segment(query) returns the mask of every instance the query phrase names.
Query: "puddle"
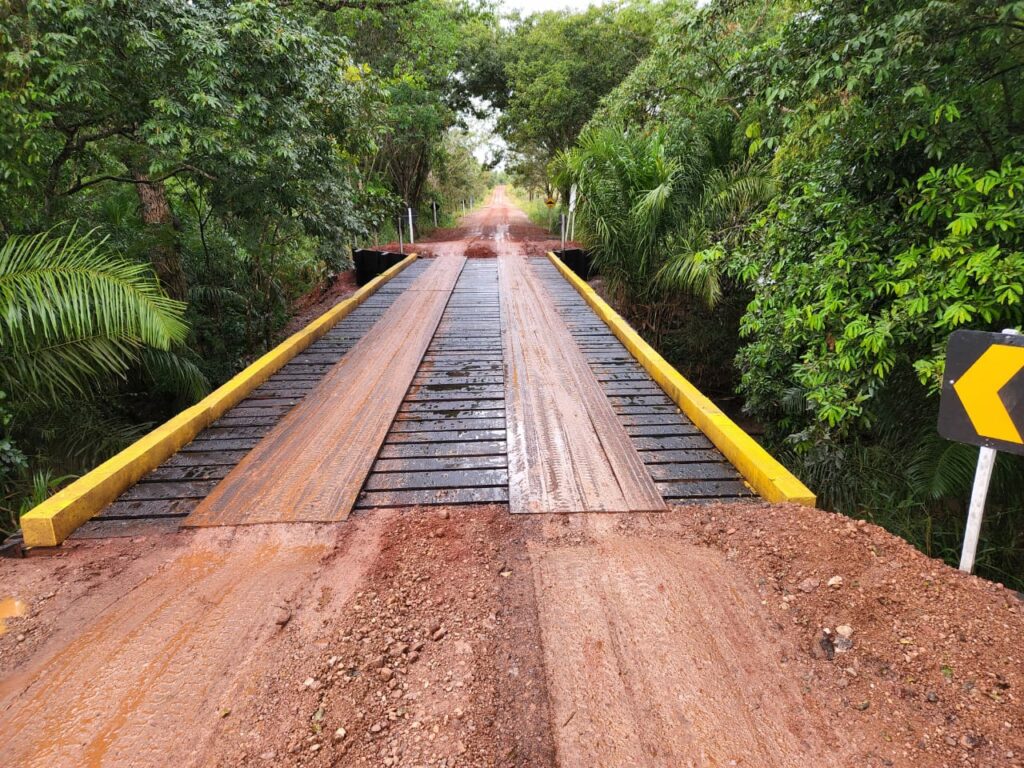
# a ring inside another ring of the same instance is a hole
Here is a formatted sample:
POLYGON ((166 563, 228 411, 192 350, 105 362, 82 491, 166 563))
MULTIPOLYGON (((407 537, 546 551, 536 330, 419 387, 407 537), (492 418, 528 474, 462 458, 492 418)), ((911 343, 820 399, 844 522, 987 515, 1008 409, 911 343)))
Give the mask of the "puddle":
POLYGON ((27 611, 27 605, 22 601, 13 597, 7 597, 0 600, 0 635, 4 634, 7 630, 6 623, 6 619, 20 617, 24 615, 27 611))

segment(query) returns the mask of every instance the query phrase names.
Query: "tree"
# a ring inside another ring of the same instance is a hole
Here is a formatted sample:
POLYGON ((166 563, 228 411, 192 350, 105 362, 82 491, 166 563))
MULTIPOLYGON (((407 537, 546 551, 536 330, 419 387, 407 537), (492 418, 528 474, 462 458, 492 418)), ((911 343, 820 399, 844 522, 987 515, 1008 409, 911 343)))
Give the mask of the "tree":
MULTIPOLYGON (((1024 12, 1019 3, 918 0, 914 2, 766 2, 720 0, 696 9, 682 6, 662 19, 655 47, 598 108, 572 154, 591 154, 593 137, 600 136, 618 150, 585 170, 598 179, 575 178, 585 193, 580 214, 599 224, 586 235, 600 251, 613 233, 642 228, 643 201, 657 195, 675 222, 651 251, 639 231, 627 237, 643 246, 609 266, 630 296, 660 295, 684 309, 661 342, 667 352, 687 351, 687 341, 715 333, 718 349, 735 350, 745 408, 766 428, 765 440, 799 472, 826 506, 877 519, 932 553, 955 557, 974 463, 970 450, 938 439, 935 423, 945 346, 950 332, 961 327, 995 330, 1024 323, 1024 175, 1024 12), (707 296, 716 283, 724 287, 723 300, 699 313, 691 311, 695 285, 707 296), (662 174, 633 174, 652 158, 664 153, 662 174), (738 305, 740 339, 731 331, 738 305)), ((1004 579, 1021 572, 1020 542, 1024 536, 1024 486, 1020 459, 1004 456, 996 470, 982 572, 1004 579)), ((678 361, 686 369, 701 356, 683 354, 678 361)))
POLYGON ((380 88, 385 100, 372 115, 367 116, 374 131, 374 147, 361 158, 362 177, 368 183, 378 180, 404 204, 419 207, 434 161, 448 131, 461 124, 461 114, 477 111, 471 99, 472 90, 467 81, 486 77, 485 70, 495 65, 488 59, 487 38, 493 38, 496 20, 489 10, 458 0, 416 0, 406 3, 376 7, 345 7, 329 14, 323 23, 351 41, 350 56, 365 67, 366 77, 380 88))
POLYGON ((29 229, 48 218, 74 213, 83 193, 111 185, 130 185, 137 193, 139 211, 152 262, 165 287, 178 298, 185 298, 187 283, 181 255, 180 226, 170 185, 186 182, 196 185, 224 216, 245 223, 239 230, 257 238, 297 221, 308 232, 339 245, 359 226, 344 192, 347 174, 343 153, 350 133, 349 115, 360 81, 347 75, 349 63, 339 45, 268 1, 221 5, 138 2, 81 3, 74 0, 48 0, 9 14, 4 43, 11 48, 1 74, 5 102, 14 107, 0 116, 1 171, 20 195, 7 197, 0 213, 6 228, 29 229))
POLYGON ((498 129, 515 153, 525 156, 538 153, 547 163, 558 151, 570 148, 604 96, 623 80, 644 56, 651 41, 654 11, 644 4, 623 6, 611 4, 589 8, 581 13, 546 12, 515 20, 511 33, 506 36, 502 45, 506 76, 494 84, 508 91, 492 99, 505 107, 498 121, 498 129))
MULTIPOLYGON (((83 459, 87 465, 136 431, 113 414, 111 392, 118 385, 141 377, 155 391, 160 385, 192 398, 203 393, 208 384, 193 364, 175 354, 188 337, 183 304, 168 297, 149 267, 113 254, 104 240, 70 231, 66 236, 48 232, 32 236, 9 236, 0 249, 0 392, 14 394, 0 411, 0 479, 6 492, 30 467, 20 446, 28 447, 34 457, 47 456, 45 467, 34 474, 48 492, 49 469, 54 466, 78 467, 83 459), (101 426, 106 434, 90 435, 90 421, 101 426)), ((12 510, 8 508, 0 527, 8 529, 12 510)))

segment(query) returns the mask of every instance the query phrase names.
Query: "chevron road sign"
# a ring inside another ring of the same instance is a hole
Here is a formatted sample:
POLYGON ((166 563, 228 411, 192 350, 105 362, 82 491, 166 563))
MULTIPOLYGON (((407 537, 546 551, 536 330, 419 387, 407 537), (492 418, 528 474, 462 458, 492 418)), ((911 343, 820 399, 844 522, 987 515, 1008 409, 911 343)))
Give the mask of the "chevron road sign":
POLYGON ((949 340, 938 427, 940 434, 948 439, 1003 451, 1024 454, 1024 336, 1010 334, 960 330, 952 334, 949 340))
POLYGON ((980 446, 979 456, 969 508, 960 565, 961 571, 972 572, 981 529, 986 498, 998 450, 1024 454, 1024 337, 1016 329, 1007 329, 1000 333, 961 330, 954 332, 949 339, 940 406, 938 432, 948 439, 980 446))

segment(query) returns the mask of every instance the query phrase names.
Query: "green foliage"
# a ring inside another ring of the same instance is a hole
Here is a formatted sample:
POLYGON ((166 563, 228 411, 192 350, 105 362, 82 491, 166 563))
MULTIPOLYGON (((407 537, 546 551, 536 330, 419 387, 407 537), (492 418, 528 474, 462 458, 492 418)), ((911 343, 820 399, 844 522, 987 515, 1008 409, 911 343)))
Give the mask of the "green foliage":
MULTIPOLYGON (((473 154, 474 147, 472 137, 467 133, 453 131, 448 132, 436 151, 429 180, 429 193, 445 213, 455 212, 461 201, 470 199, 483 200, 489 185, 489 177, 473 154)), ((429 205, 425 208, 429 213, 429 205)))
MULTIPOLYGON (((1024 206, 1024 44, 1024 4, 987 1, 854 2, 719 0, 700 8, 678 6, 660 18, 656 45, 600 105, 569 157, 579 172, 595 135, 615 146, 610 158, 587 166, 591 180, 556 165, 555 180, 580 183, 584 237, 607 263, 609 280, 627 302, 660 301, 671 308, 661 346, 681 354, 696 351, 685 341, 717 323, 731 329, 739 297, 745 295, 739 338, 721 340, 735 355, 745 407, 766 429, 766 438, 832 508, 877 518, 932 553, 955 558, 976 451, 946 443, 935 434, 937 397, 947 336, 959 327, 995 330, 1024 323, 1024 206), (644 161, 665 172, 634 175, 636 146, 648 143, 644 161), (717 285, 732 298, 695 314, 693 298, 715 299, 717 285), (608 260, 609 245, 622 255, 608 260), (662 214, 673 223, 661 231, 662 214)), ((1020 578, 1024 501, 1019 459, 1007 457, 993 490, 981 569, 992 576, 1020 578)))
POLYGON ((497 39, 497 20, 489 10, 456 0, 355 4, 261 0, 231 3, 154 0, 15 0, 0 7, 0 348, 0 388, 11 392, 10 419, 0 434, 0 493, 8 517, 20 509, 19 495, 37 499, 69 475, 82 472, 196 399, 271 345, 290 314, 292 301, 350 266, 350 247, 372 239, 404 199, 417 204, 434 169, 439 180, 429 193, 436 198, 478 189, 484 174, 463 146, 446 138, 471 106, 465 82, 489 76, 487 39, 497 39))
POLYGON ((495 65, 493 42, 497 34, 497 19, 485 8, 450 0, 417 1, 405 3, 342 9, 331 14, 324 25, 339 32, 349 41, 351 55, 362 65, 362 78, 382 91, 382 100, 366 118, 374 128, 372 149, 359 159, 363 177, 378 178, 397 198, 393 205, 421 206, 430 172, 445 159, 445 138, 451 130, 462 126, 463 114, 477 112, 470 97, 474 87, 481 88, 495 65))
POLYGON ((107 376, 123 377, 145 345, 162 351, 186 339, 187 327, 182 320, 184 305, 166 297, 148 266, 115 257, 105 250, 105 242, 90 234, 78 235, 73 230, 63 237, 50 232, 28 237, 10 236, 0 248, 0 305, 5 309, 0 319, 0 387, 18 394, 19 399, 34 397, 56 400, 88 393, 107 376))
POLYGON ((0 529, 8 529, 15 511, 26 504, 17 500, 19 486, 34 501, 67 478, 54 476, 52 468, 88 465, 106 454, 100 446, 118 448, 138 433, 117 415, 118 392, 141 380, 148 380, 150 391, 196 399, 206 392, 209 384, 195 366, 172 351, 186 340, 185 305, 166 296, 149 266, 113 254, 106 241, 90 233, 79 235, 73 228, 63 236, 51 231, 31 236, 10 235, 0 248, 0 388, 15 395, 0 411, 0 482, 9 501, 0 506, 0 529), (32 468, 20 445, 32 446, 36 468, 32 468))
POLYGON ((7 396, 5 392, 0 391, 0 488, 7 488, 13 478, 17 477, 28 468, 28 463, 24 454, 17 446, 9 434, 13 419, 13 414, 6 402, 7 396))
POLYGON ((562 187, 577 184, 579 197, 577 235, 591 247, 596 266, 615 296, 632 302, 644 304, 657 299, 658 286, 654 278, 675 236, 688 201, 684 168, 680 160, 667 157, 664 134, 659 132, 624 131, 615 125, 584 132, 573 151, 560 155, 556 162, 556 183, 562 187))
POLYGON ((624 79, 642 57, 650 44, 655 20, 662 7, 640 3, 626 5, 612 4, 591 7, 581 12, 550 11, 514 19, 510 30, 501 41, 501 52, 504 63, 503 77, 491 79, 492 91, 483 95, 502 108, 497 128, 515 157, 516 184, 525 189, 538 188, 543 184, 543 167, 560 151, 571 147, 603 97, 624 79))

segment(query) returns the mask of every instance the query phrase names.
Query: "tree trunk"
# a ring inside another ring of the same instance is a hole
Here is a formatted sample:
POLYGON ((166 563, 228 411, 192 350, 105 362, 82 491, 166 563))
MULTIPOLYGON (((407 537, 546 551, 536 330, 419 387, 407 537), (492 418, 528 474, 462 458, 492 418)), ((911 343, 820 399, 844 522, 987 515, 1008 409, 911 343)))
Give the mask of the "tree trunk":
POLYGON ((178 223, 172 212, 164 183, 160 181, 150 181, 146 173, 133 166, 129 171, 135 181, 135 186, 139 200, 142 220, 148 234, 154 240, 150 255, 155 272, 168 295, 175 299, 184 300, 187 296, 187 280, 182 263, 177 231, 178 223))

